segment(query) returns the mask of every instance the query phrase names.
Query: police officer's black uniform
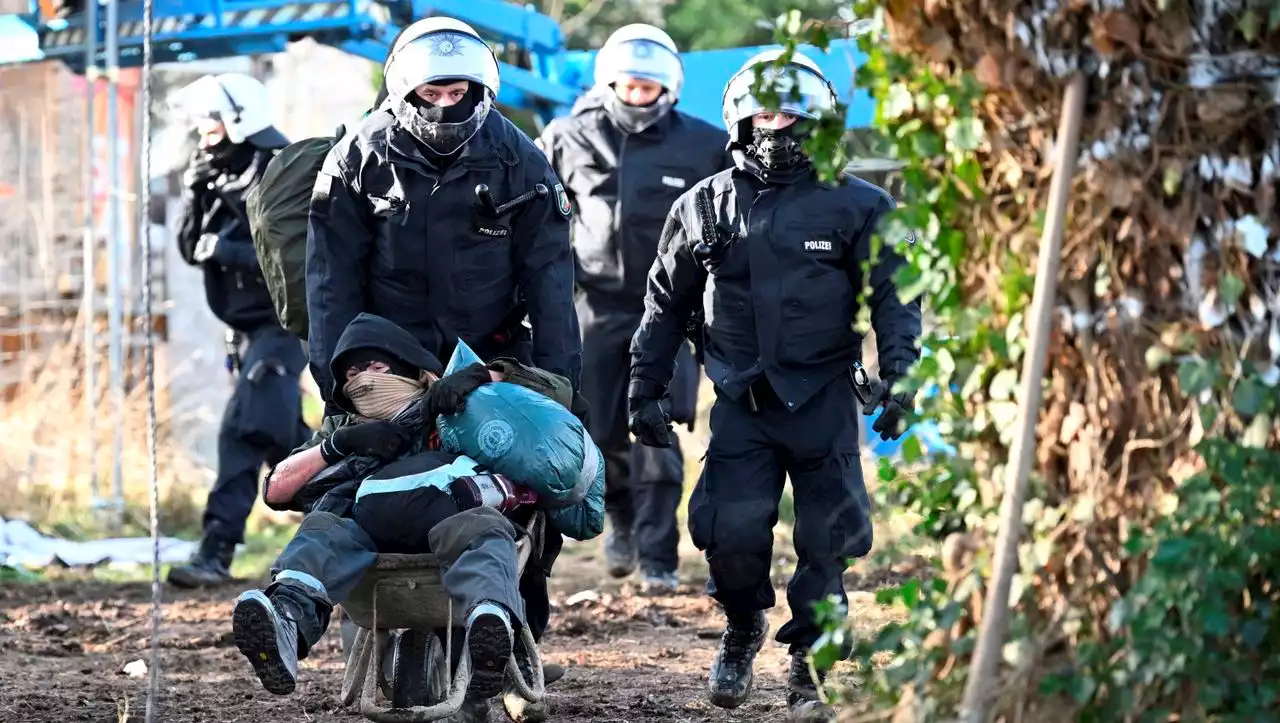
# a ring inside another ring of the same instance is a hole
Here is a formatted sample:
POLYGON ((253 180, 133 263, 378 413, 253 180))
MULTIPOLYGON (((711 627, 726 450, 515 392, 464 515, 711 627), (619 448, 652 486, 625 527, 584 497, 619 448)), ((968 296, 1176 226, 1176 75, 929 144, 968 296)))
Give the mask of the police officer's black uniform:
MULTIPOLYGON (((638 132, 629 132, 609 111, 619 103, 605 95, 611 91, 607 86, 581 98, 570 116, 550 123, 539 140, 578 210, 572 226, 577 263, 577 307, 583 340, 582 392, 592 405, 590 432, 606 457, 608 489, 605 505, 611 520, 609 547, 611 571, 620 576, 629 573, 635 551, 647 576, 674 575, 678 564, 678 531, 676 514, 683 492, 683 457, 677 444, 663 450, 632 443, 627 427, 626 392, 630 367, 629 345, 644 313, 645 278, 656 256, 658 236, 672 203, 693 184, 731 165, 721 129, 672 109, 638 132), (634 549, 629 538, 634 529, 634 549)), ((680 345, 668 411, 675 422, 693 424, 700 371, 687 345, 680 345)))
POLYGON ((224 413, 218 433, 218 473, 204 512, 204 537, 192 563, 171 569, 169 581, 187 587, 226 581, 236 544, 243 541, 245 522, 253 506, 263 465, 275 465, 310 434, 301 417, 300 375, 307 361, 300 340, 280 327, 253 246, 243 198, 259 181, 275 150, 288 143, 275 128, 268 128, 237 144, 227 142, 206 151, 198 151, 187 174, 183 215, 176 238, 183 260, 203 271, 207 302, 213 314, 244 338, 232 356, 239 358, 234 391, 224 413))
MULTIPOLYGON (((577 390, 581 371, 581 342, 573 302, 573 258, 569 240, 570 201, 541 150, 491 105, 498 89, 497 63, 490 49, 469 26, 447 17, 420 20, 399 36, 385 67, 387 99, 332 149, 319 175, 312 198, 308 228, 307 279, 310 365, 322 391, 333 388, 329 364, 344 327, 361 312, 376 313, 403 328, 444 361, 462 339, 484 359, 505 355, 568 378, 577 390), (468 80, 467 96, 456 105, 438 106, 423 102, 414 89, 427 84, 446 85, 468 80)), ((520 581, 527 620, 535 637, 540 637, 549 619, 546 579, 563 539, 549 531, 542 561, 531 561, 520 581)))
POLYGON ((747 136, 735 138, 736 167, 704 180, 679 199, 669 216, 649 278, 644 321, 634 339, 630 395, 636 436, 659 442, 652 406, 672 377, 674 354, 683 340, 687 321, 699 308, 705 312, 705 367, 718 395, 710 416, 711 434, 705 467, 690 502, 689 521, 692 539, 705 553, 710 569, 709 593, 724 607, 729 623, 711 674, 712 702, 728 708, 740 704, 750 691, 751 664, 768 628, 762 612, 776 603, 770 574, 773 533, 785 477, 791 480, 795 505, 794 543, 799 562, 786 591, 793 618, 775 636, 792 649, 792 688, 809 680, 804 655, 821 634, 813 620, 812 605, 830 596, 845 597, 841 578, 849 559, 867 555, 872 545, 870 506, 859 463, 857 405, 849 367, 859 358, 862 339, 853 329, 860 290, 867 286, 883 379, 903 375, 917 358, 921 325, 919 304, 900 302, 891 276, 903 262, 889 243, 864 277, 878 221, 895 206, 884 190, 849 176, 833 187, 819 182, 790 132, 750 134, 751 115, 743 114, 747 136), (697 209, 698 195, 706 193, 715 230, 706 230, 697 209))

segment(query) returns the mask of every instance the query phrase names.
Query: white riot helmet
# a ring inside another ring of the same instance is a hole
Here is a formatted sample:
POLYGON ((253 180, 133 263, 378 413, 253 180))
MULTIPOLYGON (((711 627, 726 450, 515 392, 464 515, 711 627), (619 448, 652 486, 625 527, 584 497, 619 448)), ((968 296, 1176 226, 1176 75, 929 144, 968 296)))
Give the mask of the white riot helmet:
POLYGON ((385 62, 384 73, 387 96, 386 103, 403 126, 431 151, 441 155, 449 155, 461 149, 482 127, 500 89, 498 62, 491 48, 469 24, 447 17, 432 17, 415 22, 402 33, 385 62), (425 83, 466 80, 471 84, 466 106, 435 107, 419 101, 414 90, 425 83))
POLYGON ((269 149, 283 147, 288 141, 273 126, 267 89, 261 82, 250 76, 234 73, 204 76, 176 92, 168 102, 169 109, 183 122, 194 129, 204 122, 218 122, 225 128, 227 139, 233 144, 250 143, 258 147, 269 149))
POLYGON ((684 71, 677 47, 669 35, 659 28, 646 24, 630 24, 619 29, 610 36, 597 54, 594 67, 594 82, 597 87, 613 85, 622 75, 651 80, 660 83, 667 91, 673 102, 678 100, 684 84, 684 71))
POLYGON ((816 121, 821 115, 834 109, 836 101, 835 91, 816 63, 800 53, 794 53, 786 66, 781 68, 769 67, 763 74, 765 79, 772 79, 772 86, 780 101, 776 107, 769 107, 753 95, 752 88, 755 82, 755 66, 772 64, 783 54, 780 48, 759 53, 747 61, 727 83, 722 100, 722 113, 724 124, 732 142, 745 145, 750 142, 752 134, 749 118, 762 113, 780 112, 816 121))

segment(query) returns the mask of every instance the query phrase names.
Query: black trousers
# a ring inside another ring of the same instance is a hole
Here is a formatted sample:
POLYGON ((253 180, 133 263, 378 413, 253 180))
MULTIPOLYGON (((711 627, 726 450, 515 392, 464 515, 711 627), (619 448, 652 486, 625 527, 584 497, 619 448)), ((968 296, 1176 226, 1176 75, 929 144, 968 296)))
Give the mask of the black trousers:
POLYGON ((722 604, 729 616, 771 608, 776 602, 770 575, 774 529, 785 478, 791 479, 795 506, 794 546, 799 561, 786 591, 792 619, 777 632, 776 640, 797 650, 815 643, 822 633, 814 622, 813 605, 831 596, 847 602, 842 580, 849 559, 865 556, 872 549, 871 509, 859 463, 857 402, 847 375, 841 375, 794 413, 769 393, 756 393, 759 412, 751 412, 746 396, 734 401, 718 393, 710 418, 711 436, 705 465, 691 498, 689 518, 691 539, 705 555, 710 567, 709 594, 722 604))
POLYGON ((242 542, 247 519, 258 495, 259 479, 264 465, 275 465, 312 434, 302 420, 299 377, 306 364, 306 356, 299 339, 283 329, 270 327, 249 334, 243 348, 241 366, 232 395, 224 411, 218 434, 218 474, 207 500, 202 524, 206 535, 237 543, 242 542))
MULTIPOLYGON (((630 341, 643 318, 633 310, 624 310, 583 295, 576 301, 583 338, 582 392, 591 406, 589 432, 606 459, 606 509, 613 527, 633 532, 641 568, 647 572, 672 573, 678 568, 679 527, 676 515, 683 495, 684 461, 679 445, 661 450, 633 442, 628 431, 628 389, 630 369, 630 341)), ((670 387, 669 414, 676 423, 689 423, 696 415, 696 402, 700 371, 687 344, 680 347, 676 367, 670 387)))

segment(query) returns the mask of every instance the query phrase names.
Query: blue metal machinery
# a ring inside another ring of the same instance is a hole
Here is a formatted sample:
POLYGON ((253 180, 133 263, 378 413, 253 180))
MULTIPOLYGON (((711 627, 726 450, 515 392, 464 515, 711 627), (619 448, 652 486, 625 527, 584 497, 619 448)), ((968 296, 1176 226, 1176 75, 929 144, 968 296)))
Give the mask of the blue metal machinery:
MULTIPOLYGON (((542 123, 565 113, 590 84, 594 51, 567 51, 557 22, 531 8, 498 0, 154 0, 154 61, 158 63, 284 52, 288 42, 305 36, 381 64, 397 32, 413 19, 443 14, 469 23, 501 49, 502 105, 534 111, 542 123)), ((35 30, 44 59, 60 60, 75 72, 84 73, 91 52, 97 68, 112 65, 105 46, 114 33, 90 10, 53 19, 38 10, 19 18, 35 30)), ((720 95, 726 81, 745 59, 761 47, 684 53, 687 82, 680 109, 716 124, 720 122, 720 95)), ((862 59, 851 43, 836 42, 827 54, 809 49, 848 103, 852 97, 850 127, 868 125, 872 107, 865 95, 852 96, 852 65, 862 59)), ((141 0, 119 0, 106 6, 117 6, 118 66, 137 67, 142 61, 143 24, 141 0)))

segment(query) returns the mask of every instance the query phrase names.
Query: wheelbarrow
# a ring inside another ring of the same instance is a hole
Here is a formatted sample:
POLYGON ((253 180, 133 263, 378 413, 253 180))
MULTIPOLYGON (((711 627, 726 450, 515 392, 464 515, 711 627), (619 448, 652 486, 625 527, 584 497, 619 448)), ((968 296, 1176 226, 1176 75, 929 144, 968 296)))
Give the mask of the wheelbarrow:
MULTIPOLYGON (((459 713, 473 673, 465 637, 455 670, 453 663, 453 631, 465 627, 466 610, 456 609, 442 584, 440 568, 433 554, 380 554, 373 567, 342 605, 357 629, 348 650, 340 703, 347 708, 358 700, 361 715, 378 723, 415 723, 441 720, 459 713), (400 631, 395 656, 385 655, 390 631, 400 631), (449 631, 442 643, 440 631, 449 631)), ((530 663, 533 680, 525 680, 513 654, 507 663, 507 673, 520 696, 531 702, 540 702, 545 694, 544 672, 537 646, 527 626, 522 626, 515 648, 523 647, 530 663)), ((545 517, 537 513, 516 543, 519 574, 540 548, 545 517)))

